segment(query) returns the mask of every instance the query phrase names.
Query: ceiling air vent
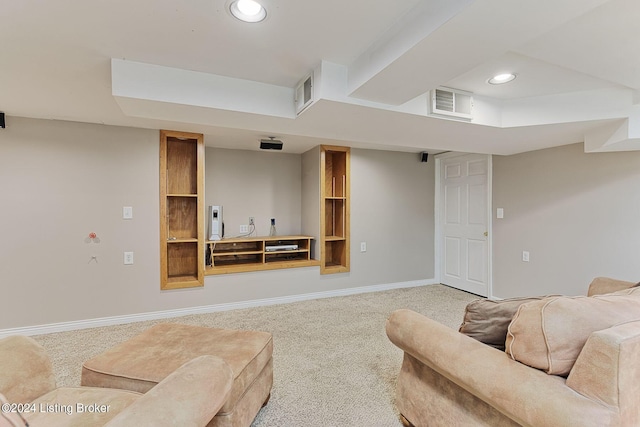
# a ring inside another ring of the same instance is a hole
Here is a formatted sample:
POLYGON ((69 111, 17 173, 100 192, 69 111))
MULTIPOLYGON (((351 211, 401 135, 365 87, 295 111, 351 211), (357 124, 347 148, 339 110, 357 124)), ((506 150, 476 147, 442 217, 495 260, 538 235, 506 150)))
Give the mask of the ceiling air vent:
POLYGON ((454 118, 468 120, 472 120, 473 98, 472 93, 448 88, 441 87, 431 91, 430 102, 430 114, 454 118))
POLYGON ((311 74, 306 77, 296 86, 294 98, 295 107, 297 116, 313 102, 313 74, 311 74))

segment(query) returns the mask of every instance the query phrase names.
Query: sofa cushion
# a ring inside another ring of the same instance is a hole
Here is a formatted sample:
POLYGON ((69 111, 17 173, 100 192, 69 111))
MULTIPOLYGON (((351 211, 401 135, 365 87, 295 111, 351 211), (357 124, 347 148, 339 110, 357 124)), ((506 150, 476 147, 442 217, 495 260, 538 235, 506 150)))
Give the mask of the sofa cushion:
POLYGON ((0 411, 0 427, 25 427, 27 426, 24 419, 21 414, 17 411, 18 407, 5 406, 10 404, 4 395, 0 394, 0 405, 2 405, 2 409, 0 411))
POLYGON ((23 414, 30 426, 63 427, 86 426, 102 426, 140 398, 141 394, 132 391, 87 387, 62 387, 54 390, 40 397, 32 402, 37 411, 23 414))
POLYGON ((605 329, 622 322, 640 319, 640 288, 635 287, 609 294, 586 297, 551 297, 521 305, 509 326, 506 342, 506 352, 515 360, 535 368, 541 369, 550 374, 567 376, 585 343, 592 332, 605 329))
POLYGON ((508 326, 521 304, 539 300, 546 297, 527 297, 498 300, 478 299, 466 305, 463 321, 459 329, 460 332, 481 342, 503 351, 505 350, 505 344, 508 326))
POLYGON ((640 286, 640 283, 637 283, 619 280, 606 277, 595 277, 591 283, 588 290, 587 296, 592 296, 600 294, 606 294, 615 292, 637 286, 640 286))
POLYGON ((51 362, 43 347, 30 337, 14 335, 3 338, 0 342, 0 387, 0 392, 11 402, 29 402, 55 388, 56 384, 51 362))

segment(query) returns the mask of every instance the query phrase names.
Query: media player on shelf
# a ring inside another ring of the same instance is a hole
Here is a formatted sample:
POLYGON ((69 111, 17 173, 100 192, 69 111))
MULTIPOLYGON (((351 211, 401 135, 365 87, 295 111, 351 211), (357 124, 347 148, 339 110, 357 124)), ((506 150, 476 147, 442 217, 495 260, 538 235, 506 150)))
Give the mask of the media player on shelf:
POLYGON ((298 249, 298 245, 296 244, 293 244, 289 245, 280 245, 266 246, 265 249, 266 252, 287 251, 299 250, 298 249))

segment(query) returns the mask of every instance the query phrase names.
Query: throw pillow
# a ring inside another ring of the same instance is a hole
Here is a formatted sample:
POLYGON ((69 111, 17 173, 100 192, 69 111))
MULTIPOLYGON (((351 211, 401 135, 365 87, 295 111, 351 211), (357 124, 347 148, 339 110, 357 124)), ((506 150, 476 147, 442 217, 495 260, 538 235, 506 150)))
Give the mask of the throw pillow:
POLYGON ((523 304, 519 308, 508 328, 506 343, 506 351, 515 360, 551 374, 564 376, 568 375, 590 334, 596 331, 606 329, 618 323, 640 319, 640 288, 636 287, 613 293, 588 297, 553 297, 523 304))
POLYGON ((466 306, 462 324, 458 331, 483 343, 503 351, 505 350, 505 344, 508 326, 520 306, 525 303, 539 300, 546 297, 525 297, 500 300, 477 299, 466 306))
MULTIPOLYGON (((3 407, 0 411, 0 427, 24 427, 28 426, 21 414, 16 411, 14 411, 10 404, 7 400, 4 395, 0 394, 0 405, 3 407)), ((17 406, 15 409, 17 410, 17 406)))

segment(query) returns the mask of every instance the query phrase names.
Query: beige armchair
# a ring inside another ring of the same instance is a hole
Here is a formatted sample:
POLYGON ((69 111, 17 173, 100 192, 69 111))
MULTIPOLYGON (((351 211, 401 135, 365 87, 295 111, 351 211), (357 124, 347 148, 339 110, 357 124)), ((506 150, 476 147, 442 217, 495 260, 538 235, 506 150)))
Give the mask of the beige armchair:
POLYGON ((202 356, 187 362, 150 390, 144 394, 128 391, 104 388, 88 387, 57 388, 50 361, 42 346, 32 339, 24 336, 12 336, 0 340, 0 397, 5 397, 0 416, 0 427, 11 427, 28 425, 32 427, 93 426, 123 427, 128 426, 191 426, 195 427, 206 426, 226 401, 233 381, 231 369, 222 359, 212 356, 202 356))
MULTIPOLYGON (((629 320, 592 333, 588 338, 568 376, 552 375, 514 360, 506 352, 498 350, 415 312, 408 310, 397 310, 388 318, 386 329, 389 339, 405 353, 397 384, 396 404, 406 425, 423 426, 542 426, 549 427, 582 426, 640 426, 640 372, 637 362, 640 358, 640 320, 629 320)), ((598 278, 590 285, 588 297, 574 298, 600 298, 609 302, 610 292, 626 289, 638 296, 637 289, 630 288, 634 283, 598 278)), ((619 298, 629 300, 628 294, 619 298)))

